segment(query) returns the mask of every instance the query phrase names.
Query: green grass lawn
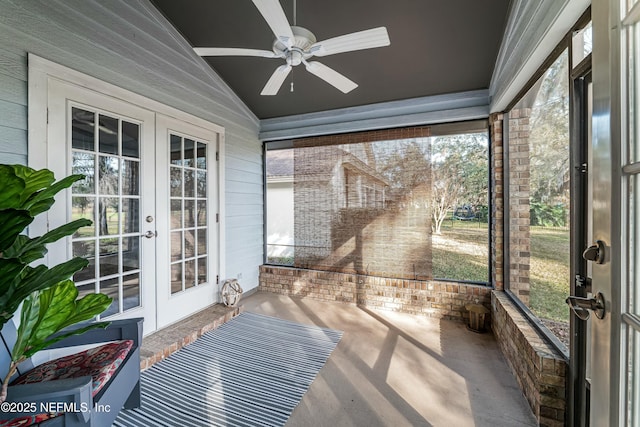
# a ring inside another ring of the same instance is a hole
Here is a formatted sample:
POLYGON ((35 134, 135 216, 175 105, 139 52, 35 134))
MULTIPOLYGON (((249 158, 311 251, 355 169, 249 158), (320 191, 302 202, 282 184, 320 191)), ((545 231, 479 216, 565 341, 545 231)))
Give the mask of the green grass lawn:
MULTIPOLYGON (((569 233, 568 229, 531 227, 530 308, 540 318, 563 322, 569 322, 569 310, 565 300, 569 293, 569 233)), ((443 226, 441 235, 434 235, 432 243, 433 257, 433 274, 435 278, 440 278, 486 282, 488 274, 488 243, 487 224, 455 221, 446 221, 443 226)))
POLYGON ((488 231, 486 223, 455 221, 445 221, 442 227, 442 235, 432 235, 433 278, 437 278, 483 282, 488 282, 488 231))
POLYGON ((531 227, 531 231, 530 308, 539 318, 563 322, 569 322, 569 309, 565 301, 570 292, 569 277, 570 238, 568 229, 531 227))

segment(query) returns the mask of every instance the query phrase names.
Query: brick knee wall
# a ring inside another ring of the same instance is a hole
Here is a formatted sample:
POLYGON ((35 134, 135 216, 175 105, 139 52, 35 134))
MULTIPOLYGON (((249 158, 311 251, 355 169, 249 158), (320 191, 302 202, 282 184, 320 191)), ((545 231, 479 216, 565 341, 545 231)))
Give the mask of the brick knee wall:
POLYGON ((566 376, 568 369, 567 361, 556 349, 549 345, 542 335, 533 327, 517 307, 503 291, 493 291, 491 296, 492 304, 492 329, 502 351, 540 425, 554 427, 564 426, 566 403, 566 376))
POLYGON ((491 299, 491 288, 485 286, 428 280, 394 279, 353 274, 263 265, 260 269, 259 290, 294 296, 311 298, 327 301, 335 301, 373 308, 454 320, 467 321, 469 315, 464 306, 471 303, 479 303, 490 309, 491 299))

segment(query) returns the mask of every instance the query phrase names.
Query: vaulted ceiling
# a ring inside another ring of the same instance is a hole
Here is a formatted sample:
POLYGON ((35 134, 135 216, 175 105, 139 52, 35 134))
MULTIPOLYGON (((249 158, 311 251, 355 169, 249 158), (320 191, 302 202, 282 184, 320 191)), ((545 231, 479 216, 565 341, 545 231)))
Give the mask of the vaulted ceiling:
MULTIPOLYGON (((260 92, 274 71, 285 60, 256 57, 208 57, 204 59, 260 119, 271 118, 436 95, 488 88, 505 27, 510 0, 296 0, 295 23, 312 31, 319 41, 357 31, 383 26, 387 28, 391 44, 385 47, 337 54, 316 59, 360 85, 346 95, 305 70, 303 66, 294 67, 276 96, 261 96, 260 92)), ((251 0, 152 0, 155 5, 173 24, 193 47, 229 47, 271 50, 275 36, 251 0)), ((290 24, 294 25, 294 0, 279 0, 290 24)))

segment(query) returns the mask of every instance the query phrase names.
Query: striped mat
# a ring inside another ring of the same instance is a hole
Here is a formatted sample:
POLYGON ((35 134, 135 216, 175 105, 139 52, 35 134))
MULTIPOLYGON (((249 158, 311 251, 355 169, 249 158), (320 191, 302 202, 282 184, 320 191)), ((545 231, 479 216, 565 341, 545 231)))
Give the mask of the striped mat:
POLYGON ((143 372, 141 376, 142 405, 138 409, 122 410, 113 426, 134 427, 149 426, 283 426, 341 338, 343 332, 312 326, 304 325, 263 315, 245 312, 215 330, 204 334, 201 338, 143 372))

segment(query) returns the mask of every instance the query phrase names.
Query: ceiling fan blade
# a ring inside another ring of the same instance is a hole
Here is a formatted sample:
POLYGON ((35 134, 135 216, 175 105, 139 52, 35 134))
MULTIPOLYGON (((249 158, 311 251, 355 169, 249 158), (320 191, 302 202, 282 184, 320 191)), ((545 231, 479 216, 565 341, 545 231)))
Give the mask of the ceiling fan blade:
POLYGON ((284 82, 286 78, 291 71, 292 67, 287 64, 278 67, 272 75, 262 90, 261 95, 276 95, 284 82))
POLYGON ((253 2, 277 38, 288 47, 293 46, 294 37, 293 32, 282 7, 280 4, 279 0, 253 0, 253 2))
POLYGON ((316 61, 308 62, 304 61, 307 71, 317 76, 338 89, 344 93, 348 93, 357 87, 357 84, 338 72, 323 64, 316 61))
POLYGON ((390 40, 385 26, 371 29, 344 35, 318 42, 312 45, 308 50, 312 55, 321 57, 340 53, 386 46, 390 45, 390 40))
POLYGON ((275 58, 280 57, 275 52, 271 51, 255 49, 235 48, 217 48, 195 47, 194 52, 200 56, 245 56, 258 57, 275 58))

